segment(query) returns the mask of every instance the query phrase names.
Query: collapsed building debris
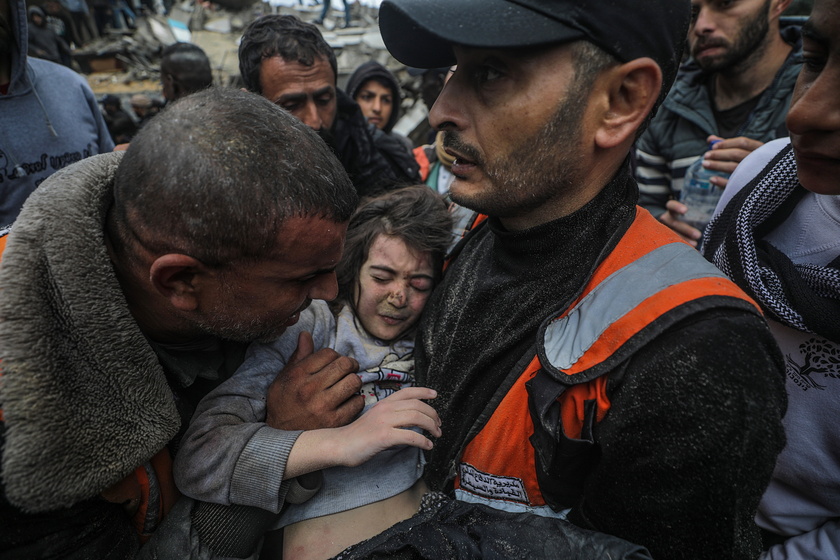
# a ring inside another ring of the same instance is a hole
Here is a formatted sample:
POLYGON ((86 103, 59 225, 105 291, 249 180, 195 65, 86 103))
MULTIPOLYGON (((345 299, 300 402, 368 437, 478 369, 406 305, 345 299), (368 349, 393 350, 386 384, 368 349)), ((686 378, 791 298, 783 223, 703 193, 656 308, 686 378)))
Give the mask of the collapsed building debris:
MULTIPOLYGON (((99 98, 107 94, 119 96, 126 104, 132 94, 144 94, 154 98, 161 98, 160 73, 160 54, 165 47, 178 41, 194 43, 204 49, 210 59, 216 85, 239 87, 238 41, 244 28, 253 20, 268 13, 293 14, 308 22, 316 19, 323 8, 312 0, 272 0, 272 4, 254 0, 217 0, 213 2, 187 0, 173 6, 167 15, 148 15, 138 18, 136 29, 110 31, 104 36, 73 52, 74 60, 99 98)), ((410 74, 405 66, 396 61, 385 48, 378 30, 378 1, 351 3, 353 26, 339 29, 334 22, 343 20, 343 11, 339 9, 334 19, 327 18, 321 28, 324 38, 335 50, 338 67, 338 85, 343 88, 348 78, 357 67, 370 60, 375 60, 392 71, 400 83, 403 94, 401 119, 396 129, 408 135, 426 120, 427 110, 420 96, 420 77, 410 74)))

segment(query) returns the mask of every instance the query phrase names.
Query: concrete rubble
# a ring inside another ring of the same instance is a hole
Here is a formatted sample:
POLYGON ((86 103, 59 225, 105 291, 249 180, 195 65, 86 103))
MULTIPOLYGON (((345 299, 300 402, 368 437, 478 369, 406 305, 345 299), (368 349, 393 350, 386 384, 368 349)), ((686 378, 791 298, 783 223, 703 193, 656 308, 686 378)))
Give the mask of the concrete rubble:
MULTIPOLYGON (((128 109, 128 99, 134 94, 141 93, 162 101, 159 72, 160 54, 163 48, 178 41, 194 43, 204 49, 210 59, 216 85, 240 87, 237 48, 242 31, 254 19, 268 13, 293 14, 306 21, 314 21, 320 14, 323 6, 314 4, 314 0, 272 0, 271 4, 255 0, 217 0, 213 2, 195 2, 188 0, 174 6, 167 15, 148 15, 137 19, 137 29, 129 31, 113 31, 73 52, 73 57, 99 99, 108 93, 122 98, 124 108, 128 109)), ((333 0, 332 11, 320 28, 327 42, 335 49, 338 67, 338 83, 341 88, 355 69, 367 60, 377 60, 395 74, 403 89, 402 116, 396 130, 408 134, 426 119, 427 110, 420 96, 420 76, 410 76, 406 67, 394 59, 385 48, 378 29, 378 0, 357 0, 351 4, 352 26, 347 28, 338 27, 344 20, 343 3, 333 0)))

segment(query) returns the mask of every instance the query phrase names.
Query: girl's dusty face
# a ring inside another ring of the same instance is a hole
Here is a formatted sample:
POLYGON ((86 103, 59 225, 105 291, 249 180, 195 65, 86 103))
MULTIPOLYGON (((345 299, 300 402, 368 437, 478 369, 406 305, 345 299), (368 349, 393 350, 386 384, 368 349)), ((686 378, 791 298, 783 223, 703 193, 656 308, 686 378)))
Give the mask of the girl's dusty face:
POLYGON ((371 245, 368 258, 361 268, 359 281, 354 295, 357 315, 364 329, 373 336, 384 341, 396 340, 405 334, 418 320, 432 290, 434 279, 432 260, 428 252, 417 252, 408 247, 402 239, 380 234, 371 245))

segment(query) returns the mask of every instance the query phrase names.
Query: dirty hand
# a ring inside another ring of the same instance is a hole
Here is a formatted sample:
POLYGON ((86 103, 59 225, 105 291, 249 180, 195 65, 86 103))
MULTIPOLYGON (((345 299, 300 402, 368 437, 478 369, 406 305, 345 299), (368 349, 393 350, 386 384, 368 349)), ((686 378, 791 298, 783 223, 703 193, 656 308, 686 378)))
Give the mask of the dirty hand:
POLYGON ((298 338, 298 346, 287 364, 268 388, 266 400, 266 423, 271 427, 284 430, 308 430, 344 426, 353 420, 363 409, 364 398, 358 394, 361 387, 361 381, 356 373, 359 367, 356 360, 339 354, 331 349, 321 349, 315 353, 311 334, 303 331, 298 338))
MULTIPOLYGON (((742 160, 753 151, 764 144, 763 143, 743 136, 726 139, 713 135, 707 137, 707 142, 718 141, 703 155, 705 168, 731 174, 742 160)), ((719 188, 724 189, 728 183, 728 179, 721 177, 714 177, 709 180, 719 188)))
POLYGON ((680 217, 687 212, 687 206, 676 200, 669 200, 666 204, 666 211, 657 218, 664 224, 674 231, 684 240, 695 248, 702 237, 702 232, 687 223, 681 221, 680 217))
POLYGON ((421 387, 410 387, 395 392, 377 403, 369 410, 351 424, 332 431, 334 436, 333 450, 335 450, 338 464, 353 467, 364 463, 381 451, 399 445, 406 445, 428 450, 433 447, 432 441, 422 434, 406 428, 418 427, 435 437, 441 436, 441 422, 436 411, 420 399, 433 399, 438 395, 434 390, 421 387))
POLYGON ((383 450, 400 445, 407 445, 427 450, 432 448, 432 442, 424 435, 406 428, 418 427, 435 437, 441 437, 440 420, 435 410, 419 399, 433 399, 438 395, 434 390, 420 387, 410 387, 398 391, 378 402, 369 410, 351 424, 339 428, 304 431, 295 442, 289 454, 283 479, 296 477, 313 471, 336 466, 354 467, 362 464, 383 450))

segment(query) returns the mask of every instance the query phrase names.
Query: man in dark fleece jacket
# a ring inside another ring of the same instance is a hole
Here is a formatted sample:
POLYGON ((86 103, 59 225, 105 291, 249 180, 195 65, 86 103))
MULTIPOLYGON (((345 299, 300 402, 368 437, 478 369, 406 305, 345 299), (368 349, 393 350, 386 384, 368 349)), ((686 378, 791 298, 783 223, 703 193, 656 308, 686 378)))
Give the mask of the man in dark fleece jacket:
POLYGON ((330 146, 345 168, 359 194, 363 196, 375 195, 401 184, 420 182, 419 167, 411 157, 401 161, 387 157, 378 147, 373 135, 382 133, 368 128, 368 124, 357 103, 337 87, 337 64, 334 52, 315 26, 294 16, 268 15, 255 20, 244 30, 239 49, 240 74, 248 90, 259 94, 288 111, 318 133, 330 146))
MULTIPOLYGON (((0 431, 0 557, 28 559, 123 560, 134 558, 244 558, 255 549, 241 528, 271 522, 267 511, 193 502, 178 495, 172 482, 171 466, 183 432, 201 398, 241 366, 248 341, 278 337, 313 299, 332 299, 337 289, 335 267, 341 254, 347 224, 358 198, 340 163, 310 129, 261 97, 232 88, 211 88, 175 102, 134 137, 128 150, 90 157, 50 176, 28 200, 6 239, 0 269, 0 359, 2 367, 0 431), (191 532, 183 533, 177 520, 193 520, 191 532)), ((267 425, 280 429, 309 429, 347 424, 362 408, 356 362, 327 351, 313 352, 311 339, 301 336, 296 362, 269 391, 267 425), (308 387, 285 388, 296 379, 308 387)), ((294 492, 295 481, 283 482, 280 500, 294 492)))
POLYGON ((654 558, 756 558, 761 547, 753 516, 784 440, 781 421, 786 406, 781 356, 755 304, 685 242, 637 205, 638 190, 630 172, 628 154, 636 137, 674 80, 691 15, 689 0, 589 2, 562 0, 384 0, 380 10, 380 26, 386 46, 399 61, 414 67, 458 66, 429 114, 432 125, 444 132, 444 147, 454 159, 451 195, 456 202, 490 217, 469 233, 428 304, 418 335, 416 358, 418 381, 437 390, 443 435, 430 453, 426 471, 428 484, 472 503, 566 519, 580 526, 615 535, 647 547, 654 558))

